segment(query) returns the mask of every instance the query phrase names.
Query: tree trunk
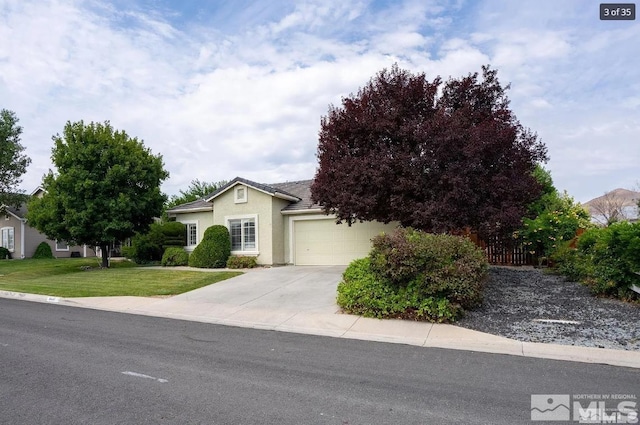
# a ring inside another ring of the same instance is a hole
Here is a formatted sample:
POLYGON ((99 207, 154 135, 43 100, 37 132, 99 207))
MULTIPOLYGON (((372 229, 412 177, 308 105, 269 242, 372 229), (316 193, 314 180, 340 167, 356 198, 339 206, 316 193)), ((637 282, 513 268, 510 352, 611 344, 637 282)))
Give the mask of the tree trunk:
POLYGON ((109 257, 109 244, 101 244, 100 246, 101 252, 101 256, 102 260, 101 265, 102 268, 108 268, 109 266, 108 255, 109 257))

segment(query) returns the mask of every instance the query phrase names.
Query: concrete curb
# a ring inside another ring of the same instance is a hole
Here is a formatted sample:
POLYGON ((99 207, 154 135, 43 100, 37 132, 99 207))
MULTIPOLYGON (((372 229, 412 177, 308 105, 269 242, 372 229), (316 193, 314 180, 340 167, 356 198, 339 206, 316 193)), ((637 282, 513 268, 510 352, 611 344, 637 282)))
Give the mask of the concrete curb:
POLYGON ((64 298, 7 291, 0 291, 0 298, 12 299, 124 313, 266 330, 390 343, 396 343, 427 347, 460 350, 578 362, 603 364, 640 369, 640 352, 620 350, 538 343, 524 342, 449 325, 397 320, 383 320, 338 313, 333 314, 282 310, 268 312, 222 305, 203 304, 201 310, 209 312, 215 306, 218 317, 211 314, 194 314, 198 309, 193 307, 197 302, 185 301, 172 312, 160 310, 163 298, 126 297, 64 298))

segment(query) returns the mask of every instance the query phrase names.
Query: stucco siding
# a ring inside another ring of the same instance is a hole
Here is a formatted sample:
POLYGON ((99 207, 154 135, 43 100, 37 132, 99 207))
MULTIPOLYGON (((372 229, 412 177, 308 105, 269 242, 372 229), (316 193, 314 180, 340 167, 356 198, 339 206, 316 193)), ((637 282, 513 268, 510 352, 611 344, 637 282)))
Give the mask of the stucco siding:
POLYGON ((272 210, 271 215, 273 235, 272 248, 272 258, 273 264, 278 264, 280 265, 288 263, 285 256, 285 247, 287 244, 288 239, 286 239, 285 230, 285 224, 286 218, 282 215, 281 210, 287 206, 291 202, 278 198, 272 198, 272 210))
MULTIPOLYGON (((197 244, 201 241, 207 228, 213 225, 214 221, 213 213, 210 211, 205 211, 201 212, 185 213, 176 214, 176 221, 183 223, 183 224, 194 223, 196 224, 197 232, 197 244)), ((193 247, 189 247, 188 250, 193 249, 193 247)))
POLYGON ((272 225, 273 203, 273 197, 269 195, 246 186, 246 202, 236 203, 235 198, 235 187, 231 188, 214 199, 214 224, 216 224, 228 226, 228 219, 249 218, 257 218, 257 230, 256 234, 257 250, 258 254, 256 259, 259 264, 270 265, 274 263, 273 248, 273 234, 274 230, 272 225))

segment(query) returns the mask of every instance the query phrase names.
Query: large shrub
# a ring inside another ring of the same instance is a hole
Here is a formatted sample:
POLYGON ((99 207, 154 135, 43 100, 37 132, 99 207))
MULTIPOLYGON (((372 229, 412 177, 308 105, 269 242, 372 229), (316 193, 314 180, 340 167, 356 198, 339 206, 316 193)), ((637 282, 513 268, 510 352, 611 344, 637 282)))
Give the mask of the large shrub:
POLYGON ((123 255, 139 264, 143 264, 160 261, 163 253, 162 244, 162 234, 154 230, 153 225, 149 233, 143 234, 136 234, 131 241, 131 247, 123 251, 123 255))
POLYGON ((48 243, 43 241, 37 246, 32 258, 37 259, 52 259, 54 258, 51 247, 48 243))
POLYGON ((159 229, 163 236, 162 247, 165 249, 170 246, 177 247, 184 247, 186 244, 186 229, 185 225, 179 222, 173 221, 168 221, 170 222, 165 222, 159 225, 159 229))
POLYGON ((629 288, 633 284, 640 285, 640 277, 635 273, 640 271, 640 223, 619 222, 613 224, 608 227, 588 232, 580 238, 578 245, 579 254, 592 264, 589 275, 585 277, 584 281, 595 294, 618 297, 624 299, 632 299, 638 296, 629 288))
POLYGON ((165 251, 162 258, 161 263, 162 266, 184 266, 188 265, 188 253, 181 247, 168 247, 165 251))
POLYGON ((11 254, 9 250, 3 247, 0 247, 0 260, 8 259, 12 259, 11 254))
POLYGON ((231 244, 228 230, 225 226, 219 225, 215 225, 206 229, 202 241, 196 247, 189 257, 189 266, 201 268, 224 268, 230 255, 231 249, 231 244))
POLYGON ((557 270, 571 280, 584 282, 594 294, 629 299, 639 298, 629 287, 633 284, 640 285, 640 277, 635 273, 640 271, 640 223, 619 222, 604 228, 593 228, 580 235, 577 241, 577 248, 573 249, 565 244, 554 256, 557 262, 557 270))
POLYGON ((367 317, 386 318, 399 318, 415 320, 424 320, 436 322, 444 322, 453 321, 463 313, 461 306, 453 304, 445 298, 437 298, 432 296, 422 297, 417 287, 419 284, 416 280, 405 287, 394 286, 376 276, 370 267, 370 257, 353 261, 347 268, 343 275, 343 279, 338 286, 337 304, 348 313, 357 314, 367 317))
POLYGON ((148 232, 143 234, 136 234, 132 239, 131 246, 122 251, 124 256, 131 259, 140 264, 161 261, 164 252, 167 247, 182 247, 186 245, 186 232, 184 224, 177 222, 166 222, 162 223, 153 223, 150 227, 148 232))
POLYGON ((383 233, 373 239, 373 247, 370 254, 372 270, 377 277, 396 286, 407 286, 413 283, 422 295, 446 299, 465 308, 469 308, 478 305, 482 299, 482 285, 487 273, 488 265, 484 253, 467 238, 442 234, 430 234, 408 228, 400 228, 389 234, 383 233))
POLYGON ((548 258, 553 257, 556 250, 562 246, 564 241, 570 240, 575 237, 578 229, 585 229, 593 227, 590 221, 589 213, 579 204, 574 201, 567 193, 561 195, 549 195, 545 198, 547 202, 546 207, 533 219, 527 218, 523 219, 523 228, 514 234, 532 254, 548 258))
POLYGON ((488 266, 484 253, 466 238, 448 235, 434 235, 406 228, 401 228, 389 234, 381 234, 373 239, 373 247, 368 259, 355 261, 348 267, 338 288, 338 304, 348 312, 376 317, 398 317, 436 321, 451 321, 461 316, 464 310, 478 305, 482 300, 483 284, 487 275, 488 266))

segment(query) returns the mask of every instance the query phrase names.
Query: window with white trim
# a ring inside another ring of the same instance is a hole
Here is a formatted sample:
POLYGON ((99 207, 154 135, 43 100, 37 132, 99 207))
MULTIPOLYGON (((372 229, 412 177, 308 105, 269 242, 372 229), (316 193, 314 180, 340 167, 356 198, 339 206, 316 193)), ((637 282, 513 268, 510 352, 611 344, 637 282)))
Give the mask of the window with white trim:
POLYGON ((187 223, 186 225, 185 223, 186 229, 186 236, 187 246, 195 246, 198 244, 197 235, 197 223, 187 223))
POLYGON ((247 201, 247 188, 244 186, 240 186, 235 187, 234 194, 235 194, 234 199, 235 203, 246 203, 247 201))
POLYGON ((245 218, 243 219, 233 219, 229 220, 229 228, 231 239, 231 251, 256 251, 256 222, 254 218, 245 218))
POLYGON ((58 251, 69 251, 69 247, 68 243, 64 241, 60 241, 56 240, 55 246, 55 250, 58 251))
POLYGON ((12 252, 13 252, 15 247, 14 244, 14 227, 5 227, 0 230, 1 242, 1 246, 12 252))

